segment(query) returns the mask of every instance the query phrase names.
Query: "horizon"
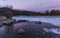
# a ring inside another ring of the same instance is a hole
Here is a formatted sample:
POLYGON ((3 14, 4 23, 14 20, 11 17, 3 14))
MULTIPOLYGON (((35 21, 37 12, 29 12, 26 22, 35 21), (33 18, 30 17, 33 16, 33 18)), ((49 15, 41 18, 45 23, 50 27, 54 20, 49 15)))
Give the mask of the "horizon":
POLYGON ((41 11, 54 9, 59 9, 60 11, 60 7, 59 3, 60 5, 60 0, 0 0, 0 5, 5 6, 5 5, 8 6, 12 5, 13 7, 13 9, 18 9, 23 10, 36 11, 41 11))

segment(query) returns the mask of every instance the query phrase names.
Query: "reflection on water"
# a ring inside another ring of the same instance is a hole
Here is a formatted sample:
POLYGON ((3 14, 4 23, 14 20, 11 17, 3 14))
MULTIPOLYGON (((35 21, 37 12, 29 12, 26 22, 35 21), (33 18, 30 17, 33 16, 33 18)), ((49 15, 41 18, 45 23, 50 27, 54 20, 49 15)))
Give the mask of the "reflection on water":
MULTIPOLYGON (((19 20, 23 20, 36 21, 40 21, 53 24, 59 26, 60 24, 60 16, 16 16, 14 17, 12 18, 14 19, 19 20)), ((1 27, 0 30, 0 38, 4 38, 4 34, 6 34, 6 28, 5 27, 1 27)), ((57 34, 59 34, 60 32, 60 31, 57 30, 60 30, 60 29, 47 29, 43 28, 47 31, 51 31, 57 34)))
MULTIPOLYGON (((12 18, 14 19, 19 20, 23 20, 36 21, 40 21, 53 24, 57 26, 60 26, 60 16, 16 16, 14 17, 12 18)), ((60 34, 60 29, 56 29, 54 28, 52 29, 47 29, 44 31, 48 31, 53 32, 57 34, 60 34), (59 30, 59 31, 58 32, 58 30, 59 30)))
POLYGON ((59 26, 60 26, 60 16, 16 16, 12 18, 15 19, 20 20, 24 20, 35 21, 40 21, 53 24, 59 26))
POLYGON ((4 26, 2 27, 0 27, 0 38, 4 38, 4 34, 6 33, 6 30, 4 26))
POLYGON ((58 34, 60 34, 60 28, 56 28, 50 29, 45 28, 43 29, 47 32, 52 32, 58 34))

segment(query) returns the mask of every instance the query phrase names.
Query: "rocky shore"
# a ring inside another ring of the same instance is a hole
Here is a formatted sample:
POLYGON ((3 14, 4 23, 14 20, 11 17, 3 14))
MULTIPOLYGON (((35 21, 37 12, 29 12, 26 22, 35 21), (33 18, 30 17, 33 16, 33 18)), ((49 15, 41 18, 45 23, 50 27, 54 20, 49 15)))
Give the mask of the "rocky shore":
POLYGON ((0 38, 60 38, 60 34, 59 33, 60 33, 59 31, 55 30, 54 29, 60 29, 60 27, 51 24, 53 24, 45 23, 45 22, 40 22, 40 21, 26 21, 26 20, 20 20, 16 22, 13 24, 14 26, 13 26, 13 29, 12 32, 9 33, 7 33, 6 29, 5 29, 6 27, 5 26, 0 28, 0 29, 2 28, 3 30, 0 31, 0 35, 2 36, 0 38), (52 31, 51 29, 53 29, 52 31), (55 31, 57 31, 56 33, 55 31), (57 32, 58 32, 58 33, 57 32), (2 34, 2 35, 1 35, 2 34))
MULTIPOLYGON (((24 38, 60 38, 58 35, 60 35, 56 33, 51 31, 45 32, 47 31, 43 29, 45 28, 50 30, 51 29, 55 29, 56 28, 57 29, 60 28, 60 27, 47 23, 42 22, 38 21, 40 22, 32 21, 21 21, 23 22, 15 23, 14 26, 15 31, 17 31, 15 35, 16 37, 14 38, 21 38, 19 37, 24 38), (23 34, 20 34, 19 29, 20 29, 24 30, 25 31, 21 33, 23 34)), ((56 31, 57 31, 58 30, 56 30, 56 31)))

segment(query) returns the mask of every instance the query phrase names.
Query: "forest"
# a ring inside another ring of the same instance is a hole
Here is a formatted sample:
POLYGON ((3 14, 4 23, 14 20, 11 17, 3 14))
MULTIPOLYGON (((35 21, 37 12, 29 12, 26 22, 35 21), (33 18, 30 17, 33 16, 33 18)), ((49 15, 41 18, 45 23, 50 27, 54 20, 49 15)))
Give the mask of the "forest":
POLYGON ((21 11, 22 10, 16 10, 9 8, 5 7, 7 8, 0 8, 0 15, 4 15, 8 14, 9 16, 9 14, 13 14, 13 16, 18 16, 22 15, 27 16, 60 16, 60 10, 54 10, 52 9, 51 11, 47 10, 43 12, 30 11, 25 10, 21 11), (10 12, 11 13, 9 13, 9 12, 10 12))

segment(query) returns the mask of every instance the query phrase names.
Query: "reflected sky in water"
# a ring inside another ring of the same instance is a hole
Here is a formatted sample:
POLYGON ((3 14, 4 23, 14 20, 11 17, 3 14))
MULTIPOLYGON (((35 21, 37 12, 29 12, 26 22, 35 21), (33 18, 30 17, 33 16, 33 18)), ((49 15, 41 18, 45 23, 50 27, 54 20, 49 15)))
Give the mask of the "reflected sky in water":
POLYGON ((60 26, 60 16, 15 16, 17 17, 13 17, 13 19, 21 20, 25 20, 34 21, 40 21, 53 24, 59 26, 60 26))

